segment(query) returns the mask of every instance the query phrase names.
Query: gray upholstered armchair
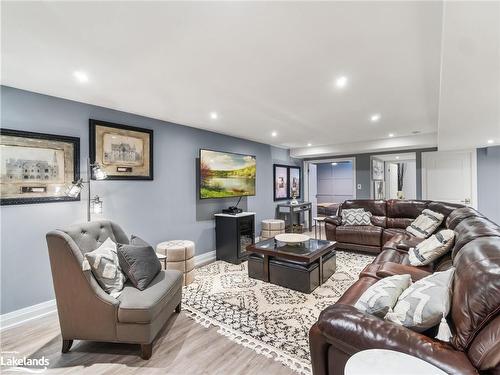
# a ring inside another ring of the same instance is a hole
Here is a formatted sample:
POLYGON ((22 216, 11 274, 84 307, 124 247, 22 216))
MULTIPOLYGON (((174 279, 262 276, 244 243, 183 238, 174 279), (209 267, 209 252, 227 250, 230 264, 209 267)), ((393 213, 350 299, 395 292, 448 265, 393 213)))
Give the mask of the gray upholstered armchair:
POLYGON ((129 238, 118 225, 110 221, 102 220, 70 226, 65 229, 51 231, 46 235, 63 342, 62 352, 69 352, 74 339, 110 342, 133 343, 141 345, 141 358, 147 359, 151 358, 153 341, 174 311, 179 312, 181 307, 182 273, 173 270, 161 271, 146 289, 141 292, 127 281, 120 296, 115 298, 104 292, 90 271, 82 271, 83 254, 94 250, 109 237, 115 242, 129 244, 129 238))

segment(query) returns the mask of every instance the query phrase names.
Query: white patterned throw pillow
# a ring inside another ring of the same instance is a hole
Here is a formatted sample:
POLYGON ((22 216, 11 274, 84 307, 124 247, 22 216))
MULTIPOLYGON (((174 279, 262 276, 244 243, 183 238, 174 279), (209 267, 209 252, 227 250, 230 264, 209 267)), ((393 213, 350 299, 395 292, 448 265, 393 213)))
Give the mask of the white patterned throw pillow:
POLYGON ((411 285, 411 278, 409 274, 404 274, 387 277, 378 281, 367 289, 359 298, 355 305, 357 309, 366 313, 383 318, 389 310, 393 308, 402 292, 411 285))
POLYGON ((371 225, 371 219, 372 215, 371 212, 366 212, 361 207, 357 209, 346 209, 341 211, 342 224, 346 226, 358 226, 371 225))
MULTIPOLYGON (((115 298, 119 296, 123 288, 124 283, 126 279, 120 267, 117 254, 117 245, 109 237, 95 250, 84 255, 92 272, 92 273, 104 291, 105 291, 115 298)), ((84 271, 86 267, 84 264, 84 271)))
POLYGON ((438 232, 409 250, 408 254, 410 263, 413 266, 420 266, 428 264, 450 251, 454 243, 455 234, 453 230, 446 229, 438 232))
POLYGON ((400 295, 396 304, 392 310, 387 313, 384 319, 404 326, 418 332, 422 332, 437 325, 448 315, 451 303, 453 275, 455 269, 453 268, 442 272, 436 272, 414 283, 409 287, 400 295))
POLYGON ((428 209, 425 209, 405 230, 417 237, 422 238, 427 238, 440 226, 444 219, 444 215, 441 214, 428 209))

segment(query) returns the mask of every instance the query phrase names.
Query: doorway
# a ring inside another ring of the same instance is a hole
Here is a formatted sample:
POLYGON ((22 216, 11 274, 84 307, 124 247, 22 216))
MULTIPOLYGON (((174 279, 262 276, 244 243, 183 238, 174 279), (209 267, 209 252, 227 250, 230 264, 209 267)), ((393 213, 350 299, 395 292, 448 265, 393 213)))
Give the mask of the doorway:
POLYGON ((355 162, 355 158, 335 158, 337 159, 317 160, 308 161, 304 162, 304 169, 306 173, 305 200, 312 202, 312 212, 314 217, 320 217, 336 215, 338 208, 343 201, 356 198, 355 162))
POLYGON ((416 153, 402 153, 400 154, 389 154, 372 156, 371 161, 371 197, 374 199, 417 199, 417 182, 416 153))

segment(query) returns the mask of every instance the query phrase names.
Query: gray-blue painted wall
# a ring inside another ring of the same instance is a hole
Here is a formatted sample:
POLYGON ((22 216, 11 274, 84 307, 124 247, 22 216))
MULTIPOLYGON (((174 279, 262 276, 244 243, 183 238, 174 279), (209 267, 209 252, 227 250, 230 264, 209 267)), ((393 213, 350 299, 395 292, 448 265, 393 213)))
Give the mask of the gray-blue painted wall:
MULTIPOLYGON (((236 201, 232 199, 200 201, 197 197, 196 180, 196 160, 200 148, 204 148, 257 155, 257 196, 243 199, 241 205, 248 210, 256 212, 257 223, 264 218, 274 217, 275 211, 272 188, 272 163, 297 164, 289 156, 289 151, 263 144, 104 108, 1 86, 1 126, 7 128, 80 137, 81 157, 81 170, 86 171, 85 162, 88 155, 88 118, 154 129, 154 181, 97 181, 92 183, 93 193, 99 194, 104 200, 104 217, 115 221, 121 225, 128 234, 136 234, 153 244, 169 239, 190 239, 196 241, 196 255, 215 250, 215 239, 213 214, 236 201)), ((50 300, 54 298, 45 234, 50 230, 86 220, 86 204, 84 200, 77 202, 53 203, 1 207, 1 314, 50 300)))
POLYGON ((500 146, 481 148, 477 150, 477 162, 478 166, 477 170, 478 178, 478 210, 498 224, 500 224, 500 146))

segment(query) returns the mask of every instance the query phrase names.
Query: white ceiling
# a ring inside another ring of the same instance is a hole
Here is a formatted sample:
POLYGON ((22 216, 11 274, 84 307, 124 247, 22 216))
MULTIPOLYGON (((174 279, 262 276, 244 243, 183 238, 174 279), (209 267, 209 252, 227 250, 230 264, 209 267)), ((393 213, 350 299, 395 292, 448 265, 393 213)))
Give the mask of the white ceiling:
POLYGON ((442 2, 133 2, 4 2, 2 6, 2 84, 51 95, 107 107, 294 149, 295 156, 320 154, 319 149, 346 149, 349 145, 386 144, 423 146, 419 140, 435 145, 437 139, 440 83, 442 2), (76 83, 72 73, 77 70, 86 72, 90 78, 87 84, 76 83), (335 78, 342 75, 349 77, 347 86, 340 90, 335 85, 335 78), (369 122, 372 113, 380 113, 382 117, 378 123, 369 122), (219 114, 217 121, 209 118, 213 110, 219 114), (388 133, 394 133, 395 137, 387 141, 388 133), (414 130, 422 134, 413 137, 414 130), (271 138, 271 131, 279 134, 271 138))

